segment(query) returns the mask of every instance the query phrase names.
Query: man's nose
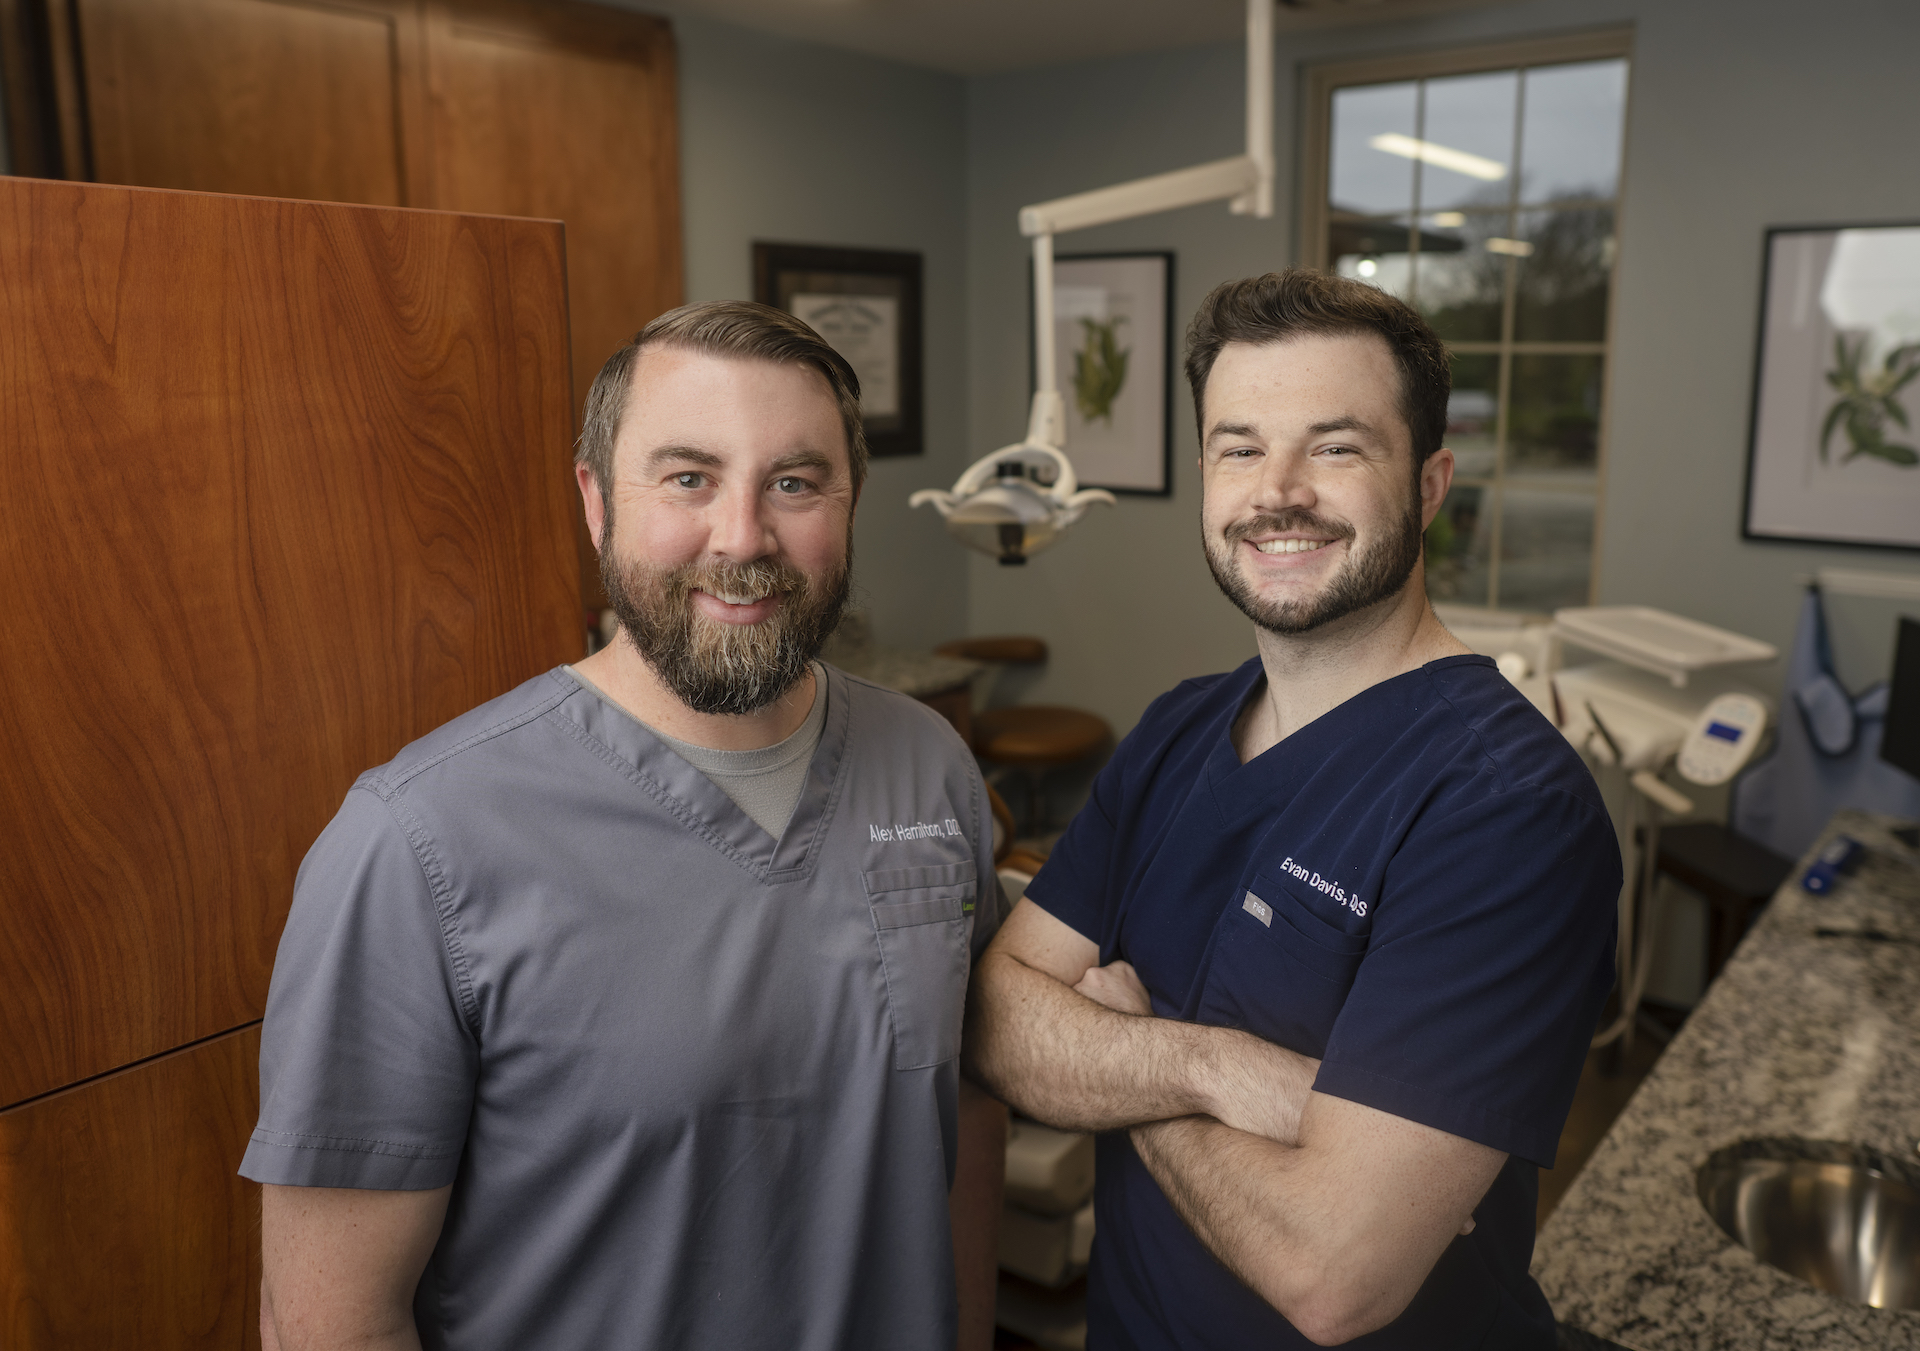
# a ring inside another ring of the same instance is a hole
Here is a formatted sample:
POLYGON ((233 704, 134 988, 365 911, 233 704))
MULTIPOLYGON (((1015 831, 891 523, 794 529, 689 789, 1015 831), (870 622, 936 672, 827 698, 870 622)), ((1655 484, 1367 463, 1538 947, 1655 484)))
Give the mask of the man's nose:
POLYGON ((753 487, 742 484, 729 486, 716 496, 710 508, 708 552, 743 564, 777 552, 765 495, 753 487))
POLYGON ((1291 508, 1313 509, 1317 502, 1310 471, 1311 467, 1306 457, 1285 451, 1270 452, 1263 462, 1253 501, 1250 505, 1257 511, 1272 514, 1291 508))

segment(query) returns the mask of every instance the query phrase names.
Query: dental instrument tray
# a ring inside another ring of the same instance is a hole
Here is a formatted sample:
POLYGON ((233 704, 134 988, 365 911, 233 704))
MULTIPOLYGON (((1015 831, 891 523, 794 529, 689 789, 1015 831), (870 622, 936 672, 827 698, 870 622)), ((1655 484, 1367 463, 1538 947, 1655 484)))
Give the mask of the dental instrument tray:
POLYGON ((1775 646, 1649 606, 1624 605, 1562 608, 1554 613, 1553 632, 1562 642, 1588 649, 1632 666, 1666 676, 1675 688, 1684 688, 1690 675, 1710 668, 1768 662, 1779 655, 1775 646))

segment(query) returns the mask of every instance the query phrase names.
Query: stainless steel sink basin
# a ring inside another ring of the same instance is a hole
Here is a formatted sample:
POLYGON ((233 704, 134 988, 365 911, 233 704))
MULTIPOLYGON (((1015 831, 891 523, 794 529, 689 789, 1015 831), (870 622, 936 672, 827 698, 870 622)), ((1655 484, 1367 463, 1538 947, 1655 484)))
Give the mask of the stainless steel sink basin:
POLYGON ((1866 1147, 1822 1141, 1771 1139, 1746 1141, 1713 1154, 1698 1171, 1698 1194, 1703 1205, 1722 1230, 1762 1261, 1829 1294, 1881 1309, 1920 1309, 1920 1168, 1866 1147))

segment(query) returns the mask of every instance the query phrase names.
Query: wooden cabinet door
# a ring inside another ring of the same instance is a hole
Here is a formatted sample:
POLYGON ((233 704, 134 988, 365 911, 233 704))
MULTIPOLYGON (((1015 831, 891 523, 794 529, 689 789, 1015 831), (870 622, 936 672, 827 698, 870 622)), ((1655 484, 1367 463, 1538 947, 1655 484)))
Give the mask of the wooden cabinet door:
MULTIPOLYGON (((428 208, 559 220, 566 223, 574 417, 599 366, 627 337, 683 298, 675 55, 666 20, 576 0, 0 0, 0 49, 35 47, 34 60, 9 60, 10 102, 16 157, 28 172, 131 185, 428 208), (41 125, 60 150, 37 151, 34 137, 41 125), (45 19, 39 28, 22 20, 30 8, 45 19)), ((605 604, 584 522, 575 520, 585 605, 605 604)))
POLYGON ((0 1113, 0 1345, 12 1351, 194 1351, 258 1347, 260 1271, 259 1188, 235 1173, 257 1116, 257 1025, 0 1113))
POLYGON ((447 209, 560 219, 566 223, 575 402, 579 404, 606 358, 652 318, 680 303, 682 267, 675 126, 676 91, 671 30, 663 20, 552 0, 466 0, 427 8, 434 203, 447 209))
POLYGON ((416 0, 79 0, 75 7, 91 138, 93 179, 108 183, 386 205, 434 206, 422 193, 420 31, 416 0))
POLYGON ((258 1019, 297 864, 357 774, 445 720, 580 652, 561 229, 552 223, 0 178, 0 594, 7 598, 7 639, 0 647, 0 899, 0 1108, 258 1019))

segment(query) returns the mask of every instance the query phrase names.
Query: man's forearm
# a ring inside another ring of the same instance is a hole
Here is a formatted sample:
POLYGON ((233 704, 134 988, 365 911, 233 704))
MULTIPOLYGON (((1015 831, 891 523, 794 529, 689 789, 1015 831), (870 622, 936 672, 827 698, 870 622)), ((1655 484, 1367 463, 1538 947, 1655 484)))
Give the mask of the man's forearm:
POLYGON ((1299 1146, 1280 1145, 1199 1117, 1143 1124, 1130 1133, 1135 1150, 1174 1207, 1212 1253, 1308 1338, 1331 1345, 1386 1325, 1403 1312, 1453 1237, 1473 1229, 1472 1212, 1506 1158, 1497 1151, 1357 1104, 1316 1096, 1308 1108, 1299 1146))
POLYGON ((1299 1160, 1300 1150, 1230 1128, 1205 1117, 1193 1116, 1138 1125, 1129 1133, 1136 1152, 1177 1211, 1209 1251, 1264 1300, 1290 1318, 1308 1336, 1314 1335, 1297 1315, 1302 1297, 1325 1283, 1315 1263, 1315 1244, 1300 1242, 1301 1219, 1288 1203, 1286 1182, 1299 1160))
POLYGON ((973 980, 966 1045, 972 1072, 1003 1100, 1041 1121, 1066 1129, 1100 1131, 1198 1113, 1213 1115, 1271 1139, 1292 1140, 1316 1063, 1244 1033, 1155 1017, 1132 1016, 1106 1008, 1005 952, 989 950, 973 980))

